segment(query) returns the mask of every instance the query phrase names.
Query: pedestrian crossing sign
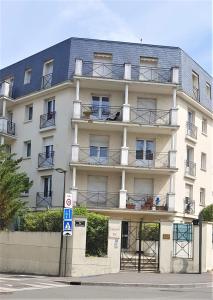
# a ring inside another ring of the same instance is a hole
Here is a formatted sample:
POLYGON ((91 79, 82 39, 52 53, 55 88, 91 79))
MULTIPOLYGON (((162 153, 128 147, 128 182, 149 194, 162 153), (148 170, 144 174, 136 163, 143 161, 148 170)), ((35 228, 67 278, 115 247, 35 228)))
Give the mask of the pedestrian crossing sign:
POLYGON ((72 231, 72 221, 64 221, 63 224, 63 231, 72 231))

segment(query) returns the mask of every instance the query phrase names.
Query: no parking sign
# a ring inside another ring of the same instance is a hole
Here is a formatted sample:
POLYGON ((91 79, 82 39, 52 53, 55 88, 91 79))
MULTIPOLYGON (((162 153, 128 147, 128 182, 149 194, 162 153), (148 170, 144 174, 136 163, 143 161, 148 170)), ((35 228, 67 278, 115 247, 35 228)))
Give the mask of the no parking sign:
POLYGON ((64 207, 67 208, 72 208, 73 204, 72 206, 73 202, 72 199, 72 194, 67 193, 65 194, 65 198, 64 207))

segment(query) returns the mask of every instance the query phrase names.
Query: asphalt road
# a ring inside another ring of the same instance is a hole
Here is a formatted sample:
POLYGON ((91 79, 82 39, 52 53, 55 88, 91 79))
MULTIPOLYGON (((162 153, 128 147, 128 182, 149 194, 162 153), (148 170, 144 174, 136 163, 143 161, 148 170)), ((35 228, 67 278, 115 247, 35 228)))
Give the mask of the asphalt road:
POLYGON ((140 299, 147 300, 145 299, 172 300, 196 299, 203 300, 207 299, 212 300, 213 298, 213 287, 209 285, 208 287, 180 288, 162 288, 134 287, 104 286, 71 286, 63 283, 57 282, 52 277, 39 276, 17 275, 1 275, 0 280, 0 299, 4 300, 11 299, 72 299, 70 300, 79 299, 140 299))

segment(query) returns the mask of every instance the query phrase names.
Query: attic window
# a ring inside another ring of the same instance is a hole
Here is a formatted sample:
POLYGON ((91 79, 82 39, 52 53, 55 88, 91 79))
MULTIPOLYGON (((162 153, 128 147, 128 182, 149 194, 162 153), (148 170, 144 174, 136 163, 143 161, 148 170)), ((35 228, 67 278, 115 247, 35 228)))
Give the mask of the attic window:
POLYGON ((97 59, 107 59, 112 60, 112 54, 108 53, 94 53, 94 58, 97 59))
POLYGON ((152 64, 157 65, 158 61, 158 58, 150 57, 140 57, 140 64, 152 64))

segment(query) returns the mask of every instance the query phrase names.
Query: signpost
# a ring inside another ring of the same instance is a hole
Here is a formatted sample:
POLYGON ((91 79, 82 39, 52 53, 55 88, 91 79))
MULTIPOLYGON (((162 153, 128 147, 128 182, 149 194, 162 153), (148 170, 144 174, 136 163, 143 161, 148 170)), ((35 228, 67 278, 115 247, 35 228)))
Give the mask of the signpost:
POLYGON ((72 194, 70 194, 66 193, 65 196, 64 202, 63 217, 63 235, 67 236, 71 236, 72 234, 72 194))

